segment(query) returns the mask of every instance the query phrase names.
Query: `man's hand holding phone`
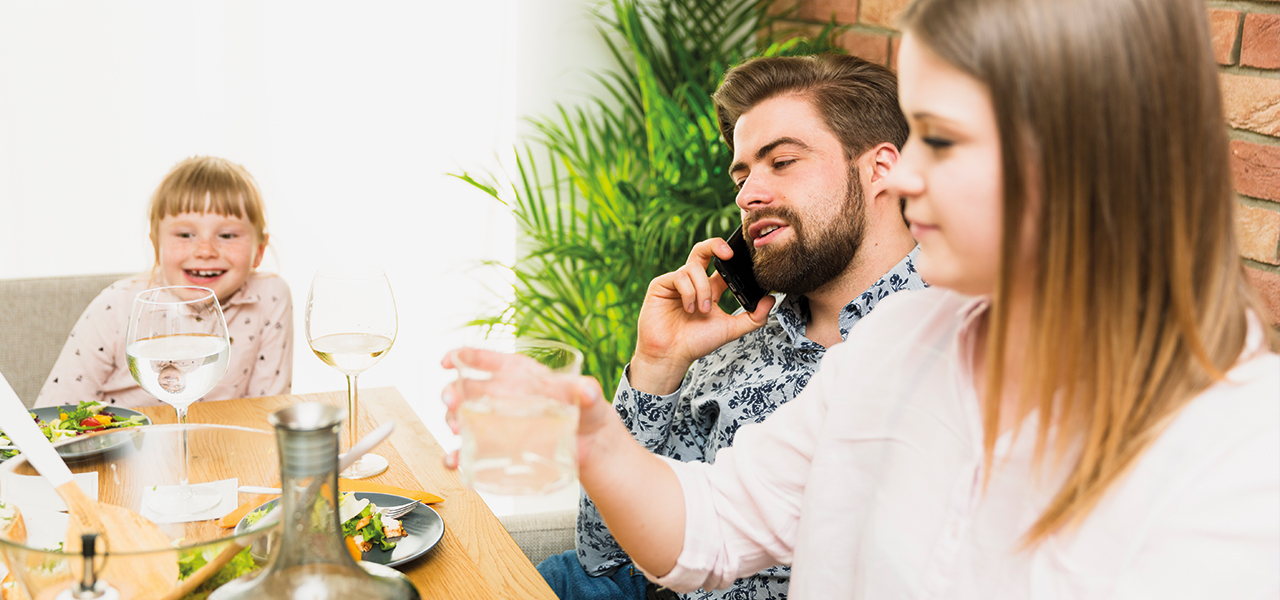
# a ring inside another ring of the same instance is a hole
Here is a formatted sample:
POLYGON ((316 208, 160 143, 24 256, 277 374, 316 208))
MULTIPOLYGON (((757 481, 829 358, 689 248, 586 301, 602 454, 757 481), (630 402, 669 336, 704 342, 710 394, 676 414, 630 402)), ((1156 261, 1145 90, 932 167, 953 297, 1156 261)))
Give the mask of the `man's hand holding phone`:
POLYGON ((636 351, 630 365, 629 382, 633 388, 650 394, 665 395, 678 389, 688 369, 693 362, 729 342, 764 325, 775 300, 767 294, 760 298, 754 311, 731 315, 718 308, 718 300, 728 287, 720 272, 708 276, 707 271, 714 257, 726 262, 734 256, 734 250, 722 238, 711 238, 694 246, 686 263, 679 269, 656 278, 650 283, 639 318, 636 351))

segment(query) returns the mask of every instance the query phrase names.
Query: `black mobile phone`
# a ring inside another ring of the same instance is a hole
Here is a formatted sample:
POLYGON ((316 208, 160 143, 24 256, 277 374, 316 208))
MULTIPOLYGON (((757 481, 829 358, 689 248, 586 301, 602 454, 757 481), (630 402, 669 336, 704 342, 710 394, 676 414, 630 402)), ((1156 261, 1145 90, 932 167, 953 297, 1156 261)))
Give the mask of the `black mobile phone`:
POLYGON ((754 311, 758 303, 768 292, 759 285, 755 277, 750 251, 743 236, 742 228, 740 225, 727 240, 733 252, 733 257, 726 261, 714 256, 713 261, 715 268, 726 282, 729 289, 746 311, 750 312, 754 311))

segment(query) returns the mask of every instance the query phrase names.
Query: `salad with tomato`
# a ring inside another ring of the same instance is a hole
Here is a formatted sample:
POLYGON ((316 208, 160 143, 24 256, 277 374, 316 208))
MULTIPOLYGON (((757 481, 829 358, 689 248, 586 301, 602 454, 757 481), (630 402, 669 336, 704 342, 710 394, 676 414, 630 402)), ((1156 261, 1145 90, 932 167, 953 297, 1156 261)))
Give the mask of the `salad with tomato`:
MULTIPOLYGON (((96 401, 84 401, 74 408, 62 407, 56 419, 44 420, 33 412, 31 416, 48 440, 55 442, 89 433, 109 429, 139 426, 148 424, 146 417, 139 415, 125 416, 114 413, 108 408, 96 401)), ((0 432, 0 460, 6 460, 20 453, 13 445, 7 436, 0 432)))

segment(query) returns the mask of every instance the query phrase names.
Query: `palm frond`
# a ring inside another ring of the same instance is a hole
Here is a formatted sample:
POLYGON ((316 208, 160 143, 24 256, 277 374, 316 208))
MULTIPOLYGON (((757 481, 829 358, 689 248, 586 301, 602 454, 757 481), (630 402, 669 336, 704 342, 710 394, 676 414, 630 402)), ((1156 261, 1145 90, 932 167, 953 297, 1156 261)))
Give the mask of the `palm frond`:
POLYGON ((537 134, 519 144, 509 189, 500 189, 498 176, 476 177, 466 173, 454 175, 510 208, 520 230, 520 256, 512 267, 515 297, 495 313, 479 317, 470 324, 485 328, 514 328, 517 334, 556 339, 584 350, 584 372, 598 378, 607 391, 615 388, 635 346, 635 326, 648 284, 654 278, 683 264, 692 245, 709 237, 726 235, 739 222, 733 185, 726 172, 731 156, 720 139, 711 96, 727 69, 753 55, 790 55, 832 50, 838 29, 832 24, 813 40, 775 42, 774 26, 780 15, 770 15, 771 0, 610 0, 595 9, 596 23, 617 66, 593 75, 605 92, 579 107, 559 106, 553 115, 531 120, 537 134))

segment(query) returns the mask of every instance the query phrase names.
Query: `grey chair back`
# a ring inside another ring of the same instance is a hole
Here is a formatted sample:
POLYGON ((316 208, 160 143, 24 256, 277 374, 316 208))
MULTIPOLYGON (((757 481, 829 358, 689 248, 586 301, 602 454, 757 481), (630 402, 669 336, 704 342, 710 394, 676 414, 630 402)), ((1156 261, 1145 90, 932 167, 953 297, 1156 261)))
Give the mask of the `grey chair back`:
POLYGON ((0 371, 26 405, 30 407, 34 402, 76 321, 90 302, 110 284, 131 274, 92 275, 0 280, 0 351, 0 371))
POLYGON ((499 517, 501 522, 530 561, 536 566, 550 556, 576 549, 576 537, 575 530, 578 508, 572 508, 539 513, 522 513, 499 517))

